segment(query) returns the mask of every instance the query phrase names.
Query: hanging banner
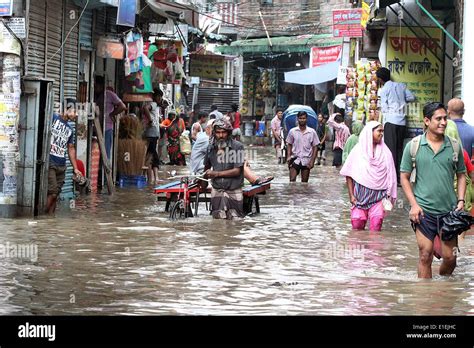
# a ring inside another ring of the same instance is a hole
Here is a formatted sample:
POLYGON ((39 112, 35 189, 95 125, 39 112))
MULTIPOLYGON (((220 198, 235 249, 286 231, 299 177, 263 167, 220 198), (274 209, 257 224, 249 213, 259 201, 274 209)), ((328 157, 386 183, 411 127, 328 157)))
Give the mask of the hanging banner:
POLYGON ((203 78, 222 79, 224 78, 224 57, 217 55, 204 55, 194 54, 190 56, 190 76, 194 76, 203 78))
POLYGON ((362 1, 362 8, 361 21, 361 25, 364 30, 366 29, 370 14, 370 6, 364 1, 362 1))
POLYGON ((362 14, 362 8, 357 9, 333 10, 333 37, 363 37, 363 29, 361 24, 362 14))
POLYGON ((103 58, 108 58, 112 59, 123 60, 125 55, 125 48, 123 43, 116 38, 100 37, 97 43, 97 56, 103 58))
POLYGON ((312 47, 310 53, 310 67, 314 67, 325 64, 337 61, 340 57, 342 50, 342 44, 337 46, 321 47, 312 47))
POLYGON ((3 16, 12 16, 13 12, 13 0, 0 0, 0 17, 3 16))
POLYGON ((169 40, 156 40, 152 46, 157 46, 153 48, 155 52, 150 58, 153 63, 151 70, 151 78, 154 85, 158 83, 167 84, 181 84, 183 76, 185 78, 185 73, 183 67, 184 62, 183 53, 183 45, 181 41, 169 40))
POLYGON ((136 0, 120 0, 117 12, 117 17, 116 24, 119 25, 133 27, 135 26, 135 16, 137 8, 137 4, 136 0))
POLYGON ((424 29, 430 35, 417 37, 406 27, 389 27, 387 38, 387 62, 386 67, 390 70, 392 79, 397 82, 405 83, 407 87, 416 97, 416 102, 408 104, 407 113, 407 124, 410 136, 414 136, 423 132, 423 120, 422 109, 424 104, 431 101, 442 101, 443 62, 440 62, 432 52, 439 56, 442 55, 438 46, 443 47, 443 37, 441 29, 425 27, 424 29))

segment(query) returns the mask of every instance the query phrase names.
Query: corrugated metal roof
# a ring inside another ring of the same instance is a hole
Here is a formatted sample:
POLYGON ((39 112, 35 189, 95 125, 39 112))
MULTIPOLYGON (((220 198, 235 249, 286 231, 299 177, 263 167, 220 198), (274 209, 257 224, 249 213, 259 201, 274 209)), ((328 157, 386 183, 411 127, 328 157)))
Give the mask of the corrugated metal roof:
POLYGON ((310 35, 275 37, 271 38, 272 46, 269 45, 269 40, 266 38, 243 40, 234 41, 230 46, 222 46, 216 48, 220 53, 232 54, 259 53, 291 53, 295 52, 304 53, 308 53, 311 47, 320 47, 338 45, 343 43, 343 38, 335 38, 330 34, 321 34, 317 35, 310 35))

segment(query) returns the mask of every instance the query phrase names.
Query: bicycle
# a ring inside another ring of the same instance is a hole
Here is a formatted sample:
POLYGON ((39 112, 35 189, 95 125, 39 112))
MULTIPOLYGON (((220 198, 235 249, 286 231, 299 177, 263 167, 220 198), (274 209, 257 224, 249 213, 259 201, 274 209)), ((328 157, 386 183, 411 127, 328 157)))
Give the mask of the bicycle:
POLYGON ((198 210, 200 189, 198 186, 198 180, 209 182, 209 180, 203 178, 203 175, 189 175, 180 177, 180 186, 179 191, 177 194, 177 199, 171 206, 169 218, 172 220, 184 219, 190 217, 197 216, 198 210), (194 216, 191 209, 191 193, 196 193, 196 199, 194 203, 195 207, 195 211, 194 216))

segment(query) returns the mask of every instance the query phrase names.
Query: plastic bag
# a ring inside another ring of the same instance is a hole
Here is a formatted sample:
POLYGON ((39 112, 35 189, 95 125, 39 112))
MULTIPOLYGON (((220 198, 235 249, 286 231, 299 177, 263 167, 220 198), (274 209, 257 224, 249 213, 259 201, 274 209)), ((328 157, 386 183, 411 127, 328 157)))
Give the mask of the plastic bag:
POLYGON ((179 141, 180 143, 180 151, 183 155, 187 155, 191 154, 191 144, 188 129, 181 134, 179 141))
POLYGON ((384 211, 388 212, 392 211, 393 207, 393 205, 390 199, 386 197, 382 199, 382 203, 384 211))

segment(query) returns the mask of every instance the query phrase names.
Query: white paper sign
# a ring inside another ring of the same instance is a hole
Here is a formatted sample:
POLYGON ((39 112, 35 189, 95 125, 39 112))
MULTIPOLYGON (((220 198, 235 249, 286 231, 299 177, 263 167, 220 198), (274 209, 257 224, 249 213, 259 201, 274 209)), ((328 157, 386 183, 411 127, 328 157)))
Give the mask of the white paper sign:
MULTIPOLYGON (((25 39, 26 37, 26 31, 25 18, 21 17, 14 17, 6 20, 4 20, 4 23, 14 32, 17 37, 21 39, 25 39)), ((4 36, 8 35, 9 36, 11 35, 7 28, 3 28, 3 32, 4 36)))
POLYGON ((336 84, 338 84, 345 85, 347 82, 346 77, 347 71, 347 67, 339 66, 339 67, 336 84))

